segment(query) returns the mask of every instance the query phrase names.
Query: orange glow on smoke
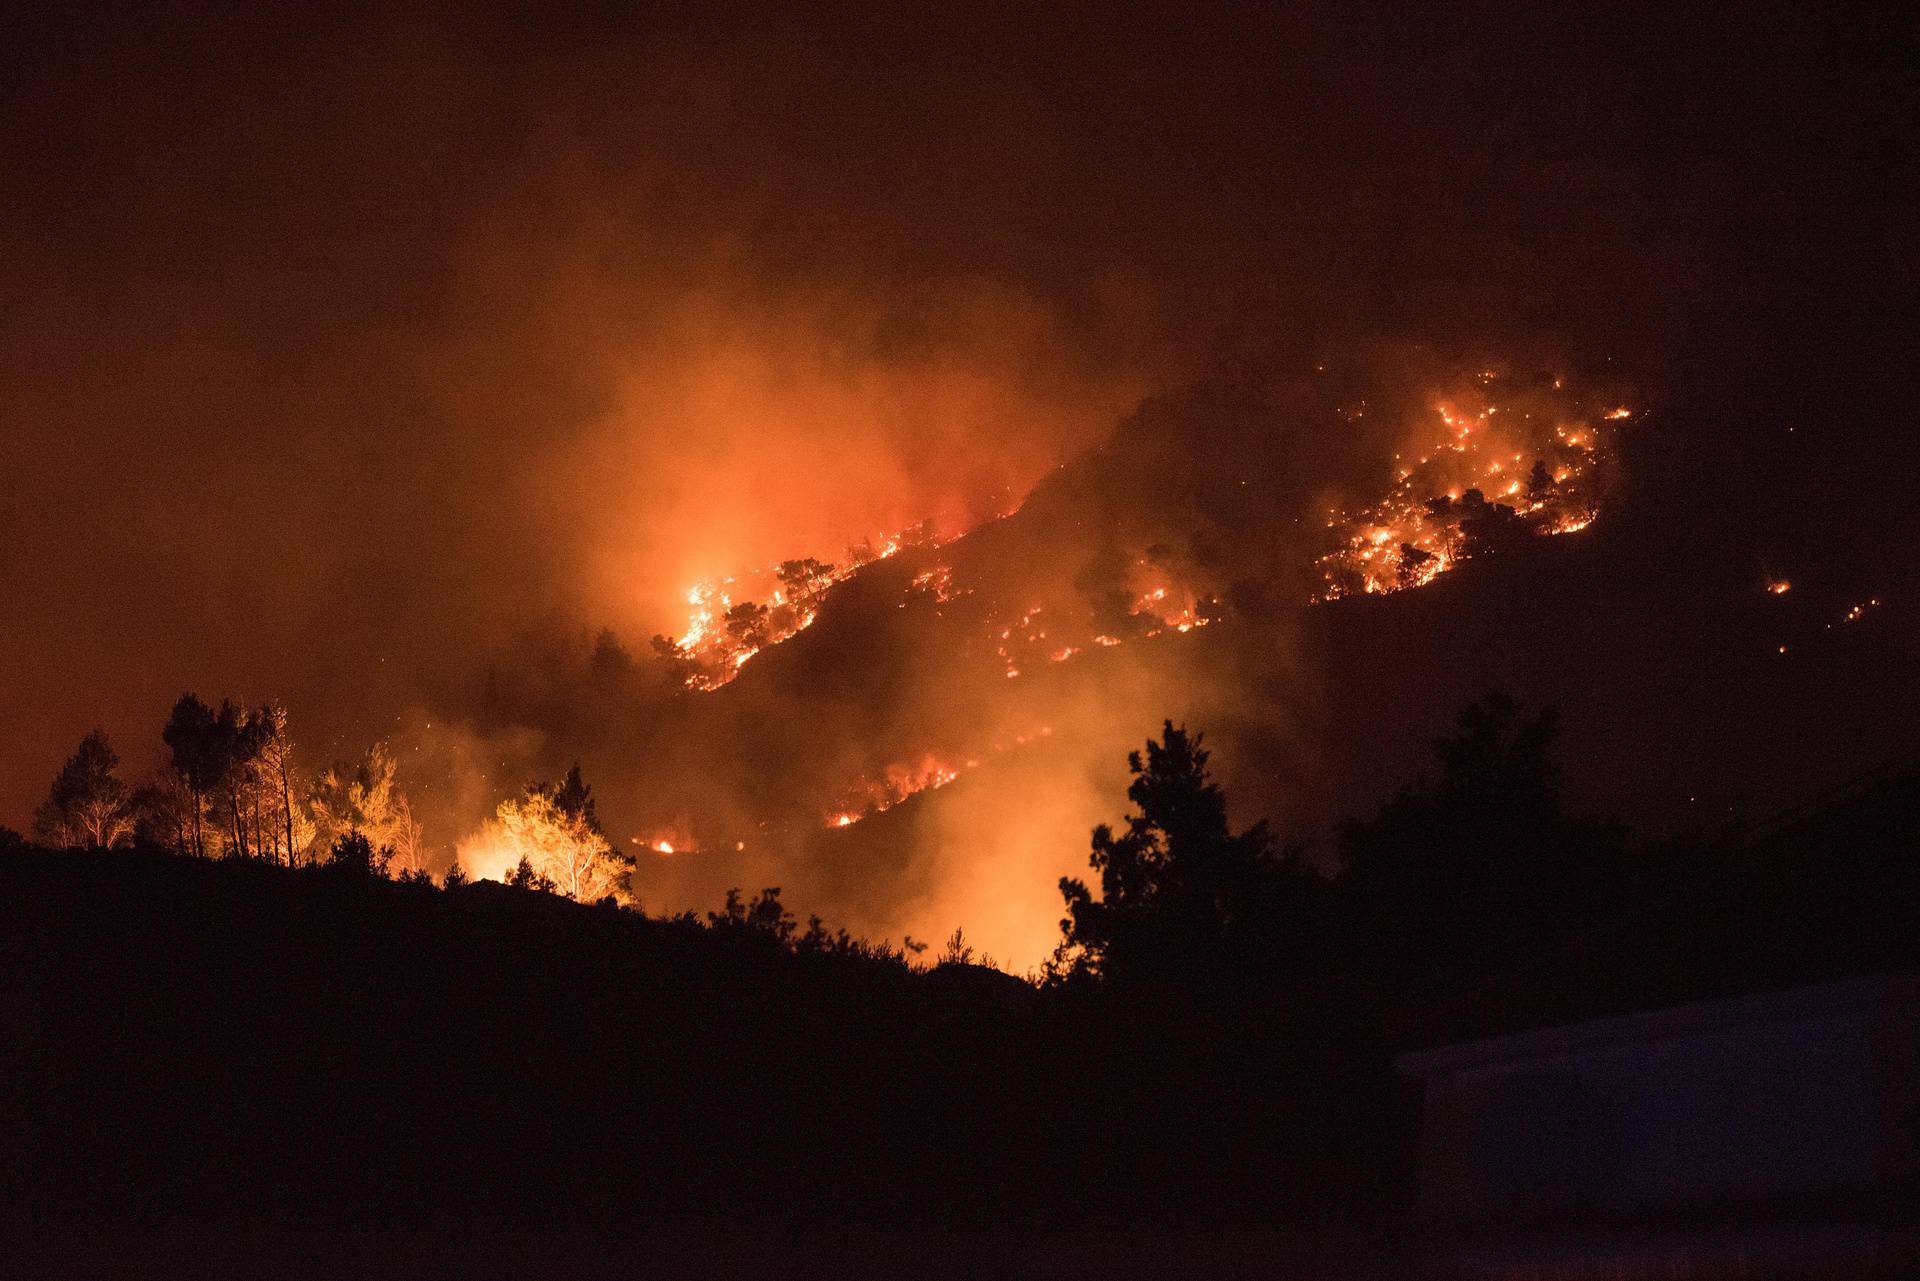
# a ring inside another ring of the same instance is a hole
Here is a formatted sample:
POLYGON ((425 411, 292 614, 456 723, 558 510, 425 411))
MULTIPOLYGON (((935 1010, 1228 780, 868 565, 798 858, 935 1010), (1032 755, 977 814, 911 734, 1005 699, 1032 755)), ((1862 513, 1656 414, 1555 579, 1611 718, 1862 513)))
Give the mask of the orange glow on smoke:
MULTIPOLYGON (((934 753, 926 753, 917 762, 888 765, 877 778, 863 781, 848 789, 824 821, 827 827, 844 828, 892 808, 913 795, 939 789, 959 779, 965 771, 977 768, 981 763, 979 757, 953 763, 934 753)), ((994 743, 989 754, 997 756, 1015 748, 1051 736, 1052 726, 1041 726, 1033 730, 994 743)))
MULTIPOLYGON (((814 624, 833 589, 869 565, 911 549, 926 549, 885 607, 922 608, 968 630, 948 656, 959 679, 984 680, 1032 716, 1035 699, 1052 698, 1060 666, 1114 662, 1098 652, 1124 645, 1178 645, 1171 639, 1229 619, 1223 573, 1170 543, 1133 549, 1095 595, 1026 584, 1017 595, 993 599, 1010 585, 980 570, 961 549, 934 554, 965 530, 942 533, 927 524, 863 542, 832 563, 801 559, 695 584, 686 594, 689 613, 668 655, 683 664, 679 676, 692 691, 715 691, 733 680, 761 650, 784 642, 814 624)), ((1360 504, 1325 511, 1330 549, 1311 561, 1320 581, 1307 603, 1415 588, 1510 539, 1576 533, 1596 519, 1609 477, 1614 442, 1632 410, 1584 401, 1562 381, 1518 382, 1484 369, 1458 390, 1416 411, 1380 489, 1360 504)), ((992 920, 1037 949, 1057 922, 1057 908, 1042 895, 1014 907, 1015 876, 1060 841, 1058 822, 1082 823, 1092 798, 1070 788, 1050 796, 1059 762, 1038 760, 1004 767, 1024 790, 976 782, 967 799, 990 798, 993 810, 1019 809, 999 845, 1007 864, 992 876, 977 865, 938 902, 942 913, 970 904, 969 933, 992 920)), ((919 742, 941 744, 866 771, 846 786, 817 793, 811 821, 828 830, 851 828, 922 793, 941 790, 1016 746, 1050 734, 1048 727, 989 744, 952 741, 950 727, 919 742)), ((960 830, 975 841, 995 830, 994 815, 947 804, 932 809, 947 840, 960 830)), ((659 831, 635 841, 663 856, 690 852, 692 839, 659 831)), ((1018 512, 1017 502, 990 521, 1018 512)), ((1352 422, 1366 410, 1343 410, 1352 422)))
MULTIPOLYGON (((870 563, 890 558, 909 547, 938 546, 959 535, 940 536, 929 521, 908 530, 869 539, 848 549, 840 562, 830 563, 799 558, 739 575, 697 583, 687 590, 688 620, 675 643, 687 668, 684 680, 689 688, 707 692, 729 684, 759 651, 784 642, 813 624, 826 593, 870 563)), ((952 584, 936 570, 915 579, 914 589, 929 591, 942 601, 950 599, 952 584)))

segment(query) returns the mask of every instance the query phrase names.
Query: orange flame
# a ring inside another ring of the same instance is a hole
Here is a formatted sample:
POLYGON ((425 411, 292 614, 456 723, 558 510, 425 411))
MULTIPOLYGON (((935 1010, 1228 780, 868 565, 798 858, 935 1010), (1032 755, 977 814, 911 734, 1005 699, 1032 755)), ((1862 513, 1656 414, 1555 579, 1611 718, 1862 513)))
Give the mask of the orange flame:
POLYGON ((1608 424, 1631 416, 1625 406, 1602 413, 1597 423, 1581 416, 1575 407, 1535 395, 1516 404, 1496 404, 1497 374, 1481 373, 1479 386, 1458 399, 1434 407, 1441 429, 1420 442, 1411 461, 1399 465, 1388 494, 1366 509, 1329 512, 1328 526, 1339 531, 1340 546, 1319 559, 1324 586, 1315 600, 1391 592, 1424 585, 1470 556, 1481 541, 1524 534, 1559 535, 1586 529, 1597 514, 1598 473, 1608 457, 1608 424))

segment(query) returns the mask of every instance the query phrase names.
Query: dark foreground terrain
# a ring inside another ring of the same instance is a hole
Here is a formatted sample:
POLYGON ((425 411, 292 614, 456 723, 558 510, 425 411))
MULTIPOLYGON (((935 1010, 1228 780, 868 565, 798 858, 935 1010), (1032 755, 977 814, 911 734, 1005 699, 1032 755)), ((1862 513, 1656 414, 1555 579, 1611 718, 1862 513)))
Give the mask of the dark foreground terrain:
POLYGON ((394 1275, 425 1268, 548 1276, 773 1272, 779 1275, 1131 1275, 1176 1264, 1228 1272, 1322 1245, 1387 1204, 1405 1123, 1381 1052, 1349 1077, 1348 1098, 1288 1087, 1289 1074, 1325 1081, 1331 1065, 1306 1062, 1328 1038, 1304 1036, 1304 1053, 1254 1064, 1229 1036, 1032 987, 977 965, 920 970, 856 955, 792 955, 759 932, 655 920, 483 882, 456 891, 138 852, 57 853, 20 849, 0 855, 0 1017, 8 1031, 6 1256, 33 1275, 394 1275), (1352 1160, 1358 1117, 1372 1116, 1377 1159, 1352 1160), (1345 1206, 1340 1233, 1325 1226, 1331 1206, 1345 1206))
MULTIPOLYGON (((1393 1052, 1748 993, 1916 970, 1920 780, 1874 783, 1727 847, 1636 855, 1559 919, 1485 951, 1482 965, 1437 985, 1432 956, 1395 969, 1388 941, 1470 920, 1471 897, 1411 894, 1420 883, 1340 879, 1308 900, 1323 925, 1309 953, 1238 983, 1224 970, 1200 992, 1066 980, 1042 988, 966 962, 910 967, 899 952, 781 930, 770 918, 662 919, 487 882, 446 889, 343 871, 147 853, 0 849, 0 1025, 6 1029, 2 1266, 20 1276, 758 1275, 805 1276, 1406 1276, 1462 1225, 1421 1219, 1416 1195, 1419 1119, 1410 1088, 1392 1072, 1393 1052)), ((1901 1187, 1883 1181, 1854 1207, 1899 1231, 1901 1187)), ((1540 1202, 1545 1222, 1564 1223, 1580 1206, 1540 1202)), ((1435 956, 1469 956, 1458 938, 1435 956)))

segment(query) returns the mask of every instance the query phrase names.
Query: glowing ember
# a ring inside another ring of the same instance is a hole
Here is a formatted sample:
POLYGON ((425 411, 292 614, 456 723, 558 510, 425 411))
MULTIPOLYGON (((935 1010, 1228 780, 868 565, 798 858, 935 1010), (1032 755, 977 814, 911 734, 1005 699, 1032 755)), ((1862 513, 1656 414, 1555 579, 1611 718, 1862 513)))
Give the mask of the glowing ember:
MULTIPOLYGON (((957 589, 953 584, 951 566, 940 565, 919 574, 911 581, 910 592, 931 595, 937 603, 945 603, 967 592, 963 589, 957 589)), ((902 601, 901 608, 905 607, 906 602, 902 601)))
MULTIPOLYGON (((1324 585, 1309 602, 1421 586, 1464 560, 1536 537, 1577 532, 1595 519, 1618 424, 1632 416, 1628 408, 1580 403, 1560 380, 1518 383, 1484 369, 1457 395, 1440 400, 1416 426, 1411 448, 1395 456, 1391 487, 1371 506, 1326 514, 1338 545, 1315 561, 1324 585)), ((1228 617, 1210 570, 1173 545, 1157 544, 1122 564, 1123 578, 1099 598, 1056 596, 979 616, 977 638, 994 648, 994 669, 1008 681, 1031 679, 1090 652, 1171 634, 1186 634, 1228 617)), ((680 639, 657 638, 656 645, 691 690, 714 690, 727 683, 762 649, 788 639, 813 624, 828 592, 867 565, 911 547, 934 548, 948 541, 924 525, 853 548, 840 564, 798 559, 750 574, 700 583, 688 593, 689 619, 680 639)), ((833 796, 820 821, 829 828, 847 828, 922 792, 942 788, 1011 744, 1001 743, 973 757, 924 756, 890 766, 833 796)), ((956 584, 953 564, 931 564, 914 574, 895 603, 903 610, 922 600, 941 606, 971 592, 956 584)), ((687 849, 675 838, 655 836, 650 847, 663 854, 687 849)), ((1341 411, 1351 423, 1365 415, 1364 402, 1341 411)))
POLYGON ((1032 644, 1046 638, 1046 632, 1036 627, 1034 622, 1042 613, 1042 607, 1036 605, 1027 609, 1019 619, 1001 628, 998 633, 999 643, 996 652, 1005 665, 1006 675, 1009 680, 1020 676, 1020 669, 1014 649, 1019 646, 1032 644))
MULTIPOLYGON (((1219 615, 1219 602, 1210 597, 1200 598, 1191 591, 1163 582, 1138 594, 1131 608, 1131 614, 1143 624, 1142 638, 1151 638, 1169 630, 1184 633, 1206 625, 1219 615)), ((1154 574, 1149 562, 1141 560, 1138 569, 1154 574)))
MULTIPOLYGON (((917 793, 936 790, 958 780, 964 770, 978 768, 982 758, 970 758, 959 764, 952 764, 933 753, 927 753, 917 763, 889 765, 880 776, 849 789, 835 809, 826 816, 825 825, 831 828, 845 828, 891 808, 917 793)), ((1041 727, 992 744, 990 755, 997 756, 1013 749, 1052 736, 1052 726, 1041 727)))
POLYGON ((1609 456, 1609 423, 1629 418, 1631 410, 1620 406, 1591 421, 1561 397, 1537 388, 1517 389, 1508 404, 1495 403, 1504 386, 1496 375, 1482 373, 1477 388, 1433 407, 1440 430, 1428 431, 1398 468, 1388 495, 1368 508, 1329 514, 1328 526, 1339 532, 1340 547, 1319 559, 1324 585, 1316 600, 1390 592, 1424 585, 1463 560, 1534 536, 1572 533, 1585 528, 1596 517, 1600 474, 1609 456))
POLYGON ((1791 583, 1785 579, 1771 581, 1766 588, 1769 593, 1775 595, 1785 595, 1791 588, 1791 583))
POLYGON ((657 827, 651 833, 630 837, 631 844, 662 856, 686 855, 698 852, 698 845, 688 824, 683 820, 670 825, 657 827))
POLYGON ((891 808, 911 795, 940 788, 961 777, 958 770, 930 752, 915 763, 889 765, 879 778, 867 781, 852 788, 826 820, 828 827, 847 827, 867 817, 891 808))

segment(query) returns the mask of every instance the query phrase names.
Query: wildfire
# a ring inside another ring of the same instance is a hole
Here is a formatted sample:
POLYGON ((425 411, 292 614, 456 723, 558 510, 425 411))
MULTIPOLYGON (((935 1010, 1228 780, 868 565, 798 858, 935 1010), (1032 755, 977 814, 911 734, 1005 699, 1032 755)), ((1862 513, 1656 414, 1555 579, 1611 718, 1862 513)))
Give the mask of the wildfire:
MULTIPOLYGON (((1135 620, 1136 634, 1144 640, 1169 631, 1184 633, 1206 625, 1222 615, 1220 602, 1212 596, 1202 596, 1166 566, 1146 557, 1136 560, 1133 570, 1134 597, 1129 609, 1130 618, 1135 620)), ((1092 638, 1094 644, 1113 646, 1121 643, 1119 638, 1103 634, 1092 638)))
POLYGON ((1204 601, 1197 599, 1189 592, 1179 596, 1180 603, 1169 606, 1170 589, 1164 585, 1138 595, 1130 612, 1147 626, 1141 634, 1143 638, 1151 638, 1169 630, 1185 634, 1213 621, 1217 603, 1210 598, 1204 601))
POLYGON ((1046 639, 1046 631, 1035 626, 1035 620, 1043 613, 1042 606, 1035 605, 1025 610, 1019 619, 1002 627, 998 633, 999 644, 996 652, 1004 664, 1007 679, 1017 678, 1021 671, 1014 648, 1023 645, 1030 645, 1046 639))
MULTIPOLYGON (((1310 601, 1397 591, 1426 584, 1464 560, 1535 537, 1577 532, 1595 520, 1615 436, 1632 410, 1578 401, 1560 380, 1517 383, 1492 369, 1469 377, 1463 390, 1419 415, 1412 448, 1395 457, 1391 483, 1371 506, 1326 513, 1336 544, 1315 562, 1323 584, 1310 601)), ((973 655, 996 675, 1030 681, 1093 650, 1201 628, 1228 617, 1210 568, 1171 545, 1152 547, 1125 566, 1123 580, 1086 597, 1016 597, 1004 607, 952 613, 978 627, 973 655)), ((688 590, 688 621, 680 636, 654 642, 688 688, 707 692, 729 683, 761 650, 788 640, 814 623, 830 591, 866 566, 912 548, 936 548, 947 542, 927 524, 858 545, 836 564, 800 558, 735 577, 702 581, 688 590)), ((1044 727, 966 758, 932 751, 887 766, 831 796, 819 820, 827 828, 848 828, 917 794, 946 787, 990 757, 1051 732, 1044 727)), ((955 565, 927 560, 893 602, 900 608, 952 602, 973 590, 957 581, 955 565)), ((691 841, 660 831, 633 841, 662 855, 688 852, 691 841)), ((1349 423, 1367 415, 1365 401, 1341 410, 1349 423)), ((1777 594, 1788 589, 1784 579, 1768 588, 1777 594)))
POLYGON ((1563 397, 1520 388, 1515 401, 1497 403, 1505 384, 1483 372, 1477 388, 1433 407, 1438 429, 1427 431, 1413 456, 1401 456, 1392 486, 1383 500, 1355 512, 1330 511, 1327 526, 1339 532, 1340 546, 1319 559, 1324 587, 1315 600, 1391 592, 1424 585, 1463 560, 1528 537, 1572 533, 1585 528, 1596 517, 1600 472, 1610 456, 1610 424, 1628 419, 1632 411, 1620 406, 1589 419, 1563 397))
MULTIPOLYGON (((907 530, 868 540, 848 549, 844 561, 831 563, 809 558, 790 560, 743 575, 698 582, 687 591, 688 623, 679 638, 656 637, 654 647, 680 666, 682 683, 696 691, 710 691, 728 684, 760 650, 786 641, 813 624, 827 592, 867 565, 891 557, 908 548, 942 544, 930 521, 907 530)), ((915 578, 915 588, 929 591, 942 601, 951 598, 950 570, 939 569, 915 578)))
MULTIPOLYGON (((844 828, 892 808, 913 795, 939 789, 959 779, 965 771, 978 768, 983 758, 975 757, 956 763, 929 752, 915 762, 890 765, 876 778, 865 781, 848 790, 823 822, 829 828, 844 828)), ((1013 749, 1052 735, 1052 727, 1044 725, 992 745, 989 755, 997 756, 1013 749)))
MULTIPOLYGON (((951 565, 940 565, 922 572, 913 578, 908 592, 929 595, 938 603, 945 603, 967 593, 965 589, 956 588, 953 582, 951 565)), ((904 609, 908 602, 903 600, 899 606, 904 609)))
POLYGON ((891 808, 911 795, 944 787, 960 777, 960 770, 934 754, 928 752, 918 762, 889 765, 878 778, 865 781, 848 790, 835 810, 827 816, 826 824, 831 827, 847 827, 867 817, 891 808))

